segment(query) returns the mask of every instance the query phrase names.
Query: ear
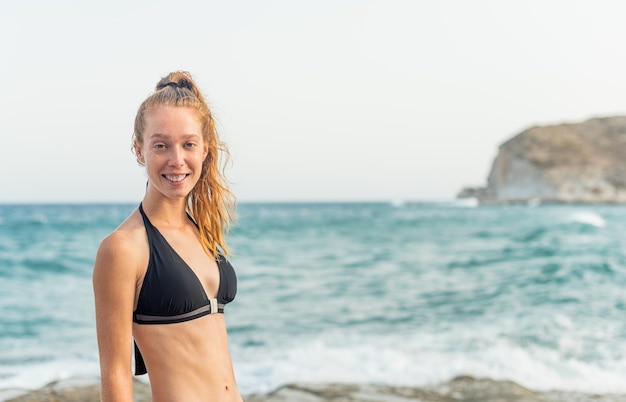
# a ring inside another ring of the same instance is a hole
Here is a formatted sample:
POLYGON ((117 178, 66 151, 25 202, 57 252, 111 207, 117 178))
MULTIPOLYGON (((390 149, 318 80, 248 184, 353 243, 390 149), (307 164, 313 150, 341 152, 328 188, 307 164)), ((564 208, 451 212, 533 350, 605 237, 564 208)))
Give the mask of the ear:
POLYGON ((203 161, 205 160, 208 154, 208 148, 209 148, 208 144, 205 143, 203 147, 203 161))
POLYGON ((133 142, 134 151, 137 158, 140 163, 144 164, 146 162, 145 161, 141 146, 135 139, 133 142))

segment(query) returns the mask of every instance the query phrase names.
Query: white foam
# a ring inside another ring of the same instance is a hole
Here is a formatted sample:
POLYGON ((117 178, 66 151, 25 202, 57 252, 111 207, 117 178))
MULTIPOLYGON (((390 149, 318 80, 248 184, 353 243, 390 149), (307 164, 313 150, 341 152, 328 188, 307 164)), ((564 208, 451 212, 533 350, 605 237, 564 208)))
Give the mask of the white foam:
POLYGON ((557 313, 553 315, 553 319, 554 323, 555 323, 562 328, 569 329, 573 328, 573 323, 571 318, 569 316, 562 314, 557 313))
MULTIPOLYGON (((522 347, 505 338, 495 336, 494 330, 483 327, 479 332, 466 334, 472 341, 466 342, 455 333, 442 333, 365 336, 336 333, 324 335, 314 340, 296 343, 279 348, 246 348, 231 344, 237 380, 242 394, 268 392, 282 385, 295 382, 346 383, 376 383, 415 386, 433 385, 463 375, 500 380, 511 380, 531 389, 540 391, 557 390, 604 394, 609 393, 626 393, 626 362, 617 357, 610 361, 589 362, 574 358, 580 351, 580 340, 573 335, 557 338, 558 351, 539 346, 522 347)), ((81 378, 88 382, 96 382, 99 374, 98 362, 93 359, 67 359, 35 364, 0 368, 0 402, 27 391, 40 388, 52 382, 81 378)), ((556 320, 564 327, 570 325, 567 318, 556 316, 556 320)))
POLYGON ((464 198, 460 199, 457 199, 451 202, 451 205, 456 207, 469 208, 474 208, 478 206, 479 202, 477 198, 464 198))
POLYGON ((404 206, 405 204, 404 200, 402 199, 392 199, 390 202, 391 206, 398 208, 400 208, 404 206))
POLYGON ((589 225, 600 228, 606 227, 606 221, 598 214, 593 212, 587 211, 582 211, 573 214, 570 218, 570 220, 576 222, 589 225))
POLYGON ((461 375, 489 378, 496 380, 511 380, 531 389, 540 391, 557 390, 593 393, 626 393, 626 362, 617 361, 594 363, 581 361, 571 356, 572 349, 577 349, 576 340, 564 338, 561 342, 562 351, 537 347, 523 348, 506 340, 486 341, 472 349, 460 350, 445 337, 419 335, 401 339, 368 339, 354 340, 351 345, 337 343, 338 338, 325 340, 321 339, 305 344, 289 347, 277 353, 248 354, 244 361, 245 351, 236 352, 235 365, 238 383, 243 393, 266 392, 288 383, 299 382, 379 383, 412 386, 434 385, 461 375))
POLYGON ((97 361, 77 359, 66 359, 43 362, 0 367, 0 401, 4 401, 16 395, 41 388, 53 382, 81 379, 82 382, 89 383, 94 383, 98 381, 99 375, 99 367, 97 361))

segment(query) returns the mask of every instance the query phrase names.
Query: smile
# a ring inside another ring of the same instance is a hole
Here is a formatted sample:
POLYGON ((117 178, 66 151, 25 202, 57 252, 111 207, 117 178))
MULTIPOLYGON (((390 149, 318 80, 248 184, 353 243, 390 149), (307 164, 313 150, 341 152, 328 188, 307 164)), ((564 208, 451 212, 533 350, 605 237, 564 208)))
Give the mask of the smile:
POLYGON ((189 174, 182 174, 170 175, 164 174, 163 177, 172 182, 179 182, 185 179, 188 175, 189 174))

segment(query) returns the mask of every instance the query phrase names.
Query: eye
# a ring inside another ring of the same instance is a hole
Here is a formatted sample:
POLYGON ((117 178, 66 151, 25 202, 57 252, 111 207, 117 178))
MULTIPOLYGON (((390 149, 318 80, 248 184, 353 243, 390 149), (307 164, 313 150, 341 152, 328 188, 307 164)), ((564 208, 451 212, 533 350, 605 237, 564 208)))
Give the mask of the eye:
POLYGON ((156 149, 163 149, 165 148, 165 144, 159 143, 155 143, 153 147, 156 149))
POLYGON ((189 142, 185 144, 185 147, 188 148, 192 148, 196 147, 196 144, 192 142, 189 142))

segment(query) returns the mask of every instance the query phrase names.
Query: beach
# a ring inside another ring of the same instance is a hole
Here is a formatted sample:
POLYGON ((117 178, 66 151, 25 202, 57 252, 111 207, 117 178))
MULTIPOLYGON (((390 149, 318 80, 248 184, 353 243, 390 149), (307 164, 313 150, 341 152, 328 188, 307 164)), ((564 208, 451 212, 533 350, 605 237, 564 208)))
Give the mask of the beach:
MULTIPOLYGON (((476 379, 469 377, 460 377, 435 386, 417 387, 351 384, 289 384, 265 395, 252 395, 244 396, 244 402, 407 402, 411 401, 430 402, 610 402, 626 401, 626 395, 601 395, 570 392, 535 392, 510 381, 497 381, 485 379, 476 379)), ((11 402, 99 402, 99 384, 77 386, 69 381, 56 383, 18 397, 6 401, 11 402)), ((135 402, 150 402, 149 385, 136 381, 134 386, 135 402)))

